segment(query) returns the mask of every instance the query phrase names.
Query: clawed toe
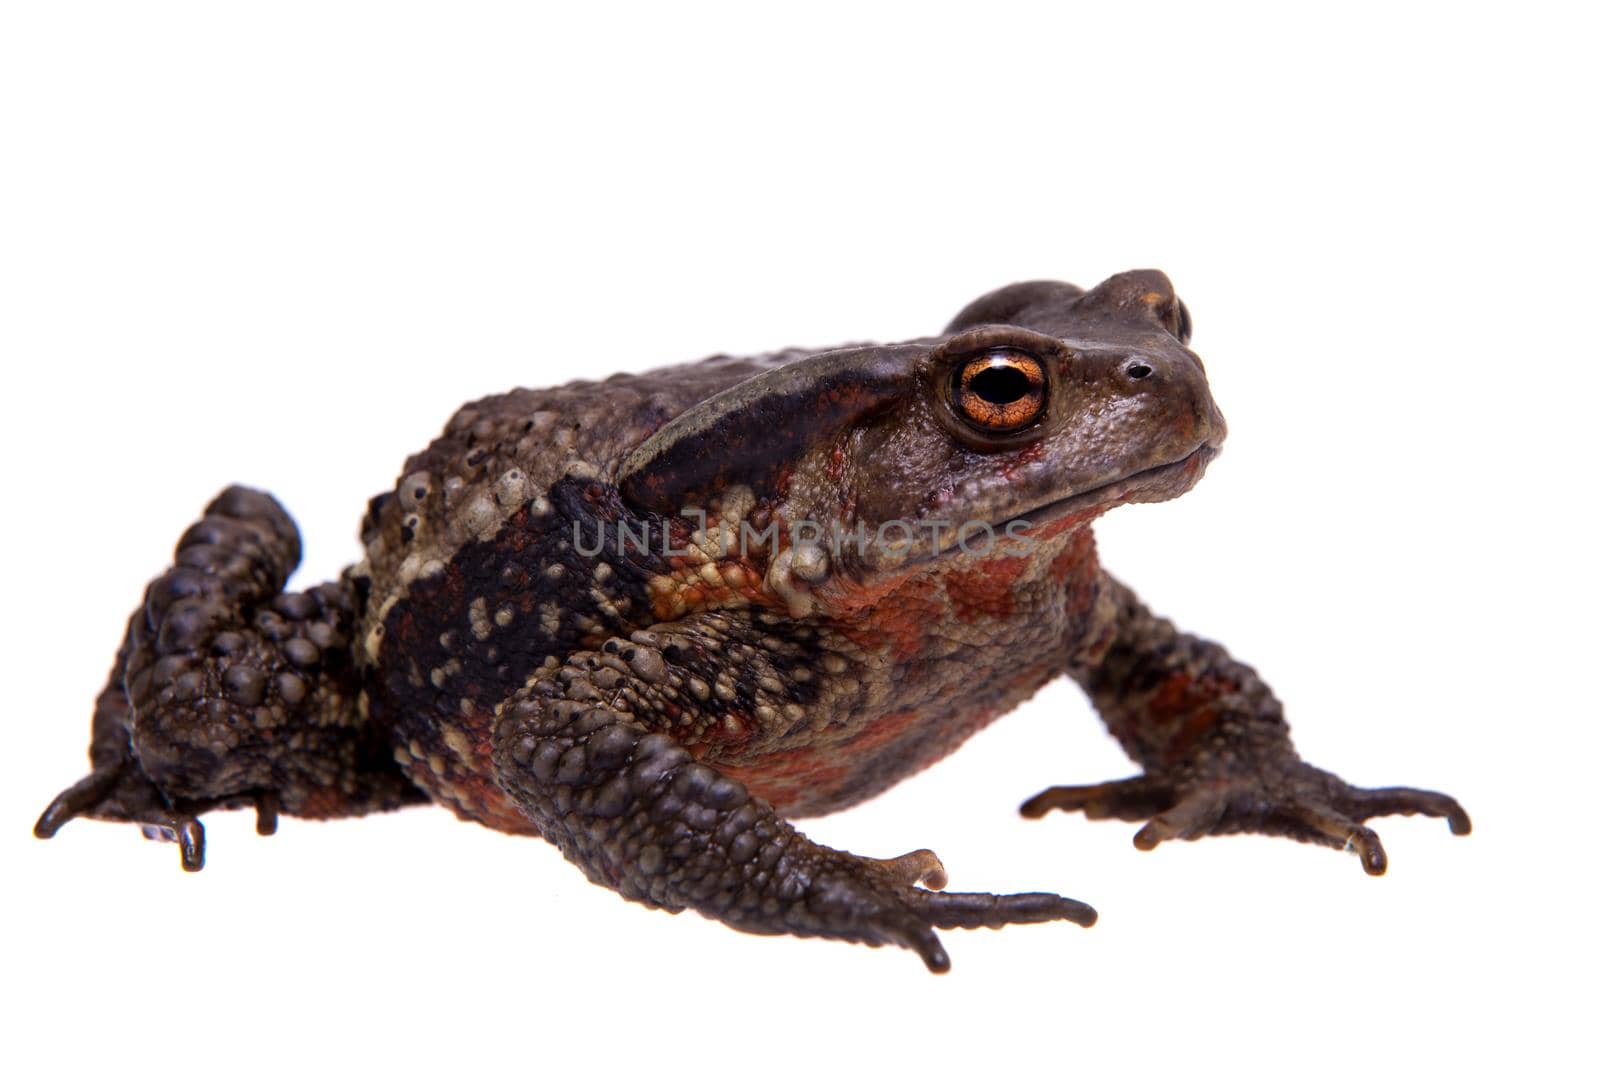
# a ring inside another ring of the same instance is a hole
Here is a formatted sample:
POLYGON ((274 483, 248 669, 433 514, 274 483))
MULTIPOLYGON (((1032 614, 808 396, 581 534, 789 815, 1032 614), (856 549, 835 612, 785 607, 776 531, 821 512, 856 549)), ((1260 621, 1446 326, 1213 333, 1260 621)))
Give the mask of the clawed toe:
POLYGON ((948 972, 951 966, 951 961, 939 938, 932 928, 919 924, 908 930, 900 941, 903 946, 917 953, 931 973, 940 974, 948 972))
POLYGON ((257 832, 263 836, 275 833, 280 806, 276 795, 265 791, 250 796, 176 805, 169 801, 132 761, 122 760, 107 763, 58 795, 43 812, 34 826, 34 835, 45 840, 52 837, 68 822, 79 816, 138 824, 147 839, 178 844, 182 868, 190 873, 202 870, 205 862, 205 831, 197 815, 207 809, 254 804, 257 832))
POLYGON ((186 871, 192 873, 203 870, 205 857, 205 835, 203 826, 199 820, 192 816, 174 816, 168 821, 144 824, 141 828, 146 839, 179 844, 182 868, 186 871))
POLYGON ((1136 833, 1133 840, 1135 847, 1143 851, 1152 850, 1165 841, 1175 839, 1194 840, 1204 836, 1216 827, 1227 808, 1228 800, 1225 794, 1209 791, 1196 791, 1187 795, 1175 805, 1153 818, 1136 833))
POLYGON ((1088 928, 1098 919, 1095 909, 1082 902, 1048 893, 999 894, 943 891, 947 881, 945 868, 933 851, 921 849, 890 859, 852 858, 866 867, 867 878, 860 882, 836 882, 827 886, 825 909, 838 915, 845 925, 854 927, 864 913, 877 915, 863 932, 872 943, 892 943, 916 952, 931 972, 944 973, 951 964, 936 932, 940 929, 969 929, 1066 920, 1088 928))
POLYGON ((920 849, 892 859, 873 861, 878 864, 897 881, 908 886, 923 885, 932 890, 942 890, 948 882, 946 870, 937 855, 930 849, 920 849))
POLYGON ((1028 893, 1001 895, 977 892, 953 893, 928 893, 919 903, 918 912, 931 924, 940 928, 997 928, 1007 925, 1066 920, 1087 928, 1095 924, 1098 917, 1096 910, 1083 902, 1047 893, 1028 893))
POLYGON ((270 793, 260 793, 254 799, 256 818, 256 831, 259 836, 270 836, 276 833, 278 824, 279 802, 276 794, 270 793))
POLYGON ((1422 815, 1444 819, 1453 834, 1460 836, 1471 833, 1470 817, 1458 802, 1448 795, 1431 791, 1402 787, 1367 789, 1345 786, 1342 795, 1334 797, 1327 805, 1302 805, 1299 813, 1303 823, 1321 835, 1326 842, 1358 854, 1367 875, 1384 875, 1388 865, 1387 856, 1378 834, 1363 824, 1366 819, 1392 815, 1422 815))
POLYGON ((1335 776, 1290 756, 1287 760, 1252 768, 1246 773, 1184 778, 1148 775, 1087 786, 1058 786, 1041 792, 1022 805, 1021 814, 1034 819, 1052 810, 1082 811, 1087 817, 1148 820, 1134 836, 1135 847, 1148 851, 1169 840, 1192 840, 1212 834, 1259 832, 1281 835, 1355 852, 1368 875, 1383 875, 1389 862, 1378 834, 1363 823, 1379 816, 1420 814, 1445 819, 1453 834, 1470 834, 1471 820, 1460 804, 1447 794, 1402 787, 1367 789, 1351 786, 1335 776))
POLYGON ((1423 815, 1445 819, 1451 832, 1459 836, 1470 835, 1472 827, 1470 817, 1455 799, 1443 793, 1404 787, 1387 787, 1368 789, 1352 789, 1349 805, 1360 819, 1391 815, 1423 815))
POLYGON ((118 768, 107 767, 95 771, 60 793, 47 807, 36 822, 33 833, 40 839, 50 839, 69 821, 93 809, 109 796, 117 784, 118 768))
POLYGON ((1301 804, 1296 806, 1294 814, 1301 824, 1318 837, 1322 843, 1356 853, 1360 859, 1364 870, 1368 875, 1379 876, 1386 872, 1388 864, 1386 853, 1377 833, 1357 820, 1325 807, 1301 804))
POLYGON ((1147 776, 1137 777, 1085 786, 1058 786, 1047 789, 1024 802, 1019 812, 1026 818, 1038 818, 1052 810, 1081 811, 1090 819, 1148 819, 1173 805, 1174 791, 1171 786, 1147 776))
POLYGON ((1081 902, 1047 893, 1029 893, 1000 895, 978 892, 952 893, 917 889, 907 903, 905 913, 906 921, 891 939, 897 943, 916 951, 931 972, 943 973, 949 970, 950 960, 937 935, 936 929, 955 929, 998 928, 1008 925, 1066 920, 1084 927, 1092 926, 1098 917, 1095 909, 1081 902))

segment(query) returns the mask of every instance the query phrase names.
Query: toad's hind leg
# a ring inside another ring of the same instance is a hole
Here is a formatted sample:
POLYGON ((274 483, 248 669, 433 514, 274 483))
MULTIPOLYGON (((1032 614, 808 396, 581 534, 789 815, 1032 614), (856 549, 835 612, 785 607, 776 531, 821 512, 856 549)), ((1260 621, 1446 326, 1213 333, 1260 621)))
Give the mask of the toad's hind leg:
POLYGON ((731 617, 658 626, 538 669, 525 688, 500 705, 494 734, 494 761, 499 782, 548 839, 593 880, 631 899, 673 911, 690 908, 739 930, 902 946, 916 951, 932 971, 950 966, 936 929, 991 927, 1062 919, 1089 926, 1096 914, 1085 904, 1048 893, 943 892, 946 871, 926 848, 884 861, 825 847, 800 833, 740 782, 696 758, 665 731, 685 714, 744 715, 757 722, 763 689, 741 682, 733 700, 714 709, 696 704, 697 672, 733 661, 743 671, 771 676, 760 641, 731 617))
POLYGON ((281 589, 299 560, 300 542, 292 520, 273 498, 253 490, 233 486, 213 501, 177 545, 174 564, 147 587, 143 604, 132 616, 110 676, 98 699, 92 728, 91 773, 58 796, 39 819, 34 833, 47 838, 75 816, 139 823, 149 836, 179 842, 184 869, 199 870, 204 861, 204 832, 196 816, 209 809, 255 806, 258 832, 272 833, 278 812, 317 819, 359 814, 426 800, 400 773, 381 734, 368 719, 351 650, 355 609, 353 590, 335 582, 290 595, 281 589))

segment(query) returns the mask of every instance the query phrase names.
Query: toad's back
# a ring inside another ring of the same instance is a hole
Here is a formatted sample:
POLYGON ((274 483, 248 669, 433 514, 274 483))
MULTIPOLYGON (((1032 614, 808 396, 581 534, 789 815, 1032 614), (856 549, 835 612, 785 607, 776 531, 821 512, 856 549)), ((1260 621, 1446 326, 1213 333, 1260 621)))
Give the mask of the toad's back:
POLYGON ((657 622, 648 585, 661 568, 636 553, 594 552, 605 529, 623 515, 610 484, 621 461, 643 440, 684 410, 762 371, 809 354, 793 348, 753 359, 719 356, 681 366, 540 390, 518 389, 464 405, 428 449, 409 458, 394 490, 371 500, 362 533, 367 558, 350 572, 365 601, 359 650, 371 674, 367 694, 374 716, 394 738, 394 756, 408 777, 436 801, 499 829, 530 832, 531 825, 494 783, 490 731, 496 706, 547 659, 657 622))

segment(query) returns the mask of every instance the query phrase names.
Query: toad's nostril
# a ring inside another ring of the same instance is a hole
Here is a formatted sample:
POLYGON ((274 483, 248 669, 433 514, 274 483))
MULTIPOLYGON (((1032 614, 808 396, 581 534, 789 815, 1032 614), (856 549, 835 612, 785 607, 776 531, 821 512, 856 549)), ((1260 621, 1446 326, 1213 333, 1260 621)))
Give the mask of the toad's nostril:
POLYGON ((1127 366, 1126 373, 1129 378, 1135 380, 1140 380, 1150 376, 1153 372, 1153 368, 1147 364, 1140 362, 1136 362, 1127 366))

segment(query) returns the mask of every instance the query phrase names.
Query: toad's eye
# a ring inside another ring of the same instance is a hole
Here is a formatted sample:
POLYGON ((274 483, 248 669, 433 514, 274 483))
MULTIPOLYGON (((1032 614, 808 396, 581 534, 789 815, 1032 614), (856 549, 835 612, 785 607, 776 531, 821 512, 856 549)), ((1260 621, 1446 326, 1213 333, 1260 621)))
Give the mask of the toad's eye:
POLYGON ((952 383, 951 398, 954 409, 963 419, 978 429, 993 433, 1007 433, 1020 430, 1034 423, 1044 411, 1047 381, 1043 367, 1037 358, 1021 350, 1010 348, 995 348, 971 358, 957 369, 952 383))

